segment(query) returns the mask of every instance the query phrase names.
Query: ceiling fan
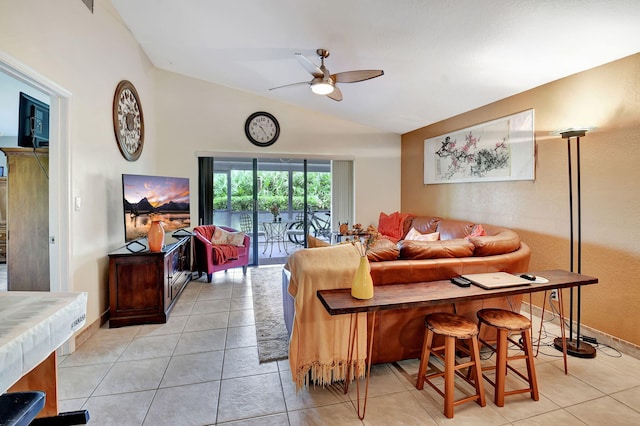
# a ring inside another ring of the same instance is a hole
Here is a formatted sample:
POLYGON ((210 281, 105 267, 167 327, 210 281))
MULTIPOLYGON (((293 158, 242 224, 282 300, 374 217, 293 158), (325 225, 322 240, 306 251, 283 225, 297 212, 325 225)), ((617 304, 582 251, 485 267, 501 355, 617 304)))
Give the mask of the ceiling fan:
POLYGON ((272 88, 268 90, 272 90, 301 85, 310 85, 312 91, 317 94, 326 96, 336 101, 341 101, 343 98, 342 93, 335 83, 353 83, 363 81, 384 75, 384 70, 355 70, 331 74, 324 64, 324 59, 330 56, 330 52, 325 49, 317 49, 316 52, 320 59, 321 63, 319 67, 309 59, 300 53, 295 53, 295 57, 300 63, 313 77, 312 81, 289 84, 272 88))

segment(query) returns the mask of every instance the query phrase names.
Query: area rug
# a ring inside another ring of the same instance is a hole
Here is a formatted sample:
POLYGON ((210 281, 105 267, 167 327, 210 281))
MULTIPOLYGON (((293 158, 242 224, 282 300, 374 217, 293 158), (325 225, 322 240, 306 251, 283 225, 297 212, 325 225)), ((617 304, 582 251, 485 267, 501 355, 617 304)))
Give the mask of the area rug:
POLYGON ((259 360, 260 363, 288 359, 289 338, 284 321, 282 302, 282 265, 251 268, 251 275, 252 293, 259 360))

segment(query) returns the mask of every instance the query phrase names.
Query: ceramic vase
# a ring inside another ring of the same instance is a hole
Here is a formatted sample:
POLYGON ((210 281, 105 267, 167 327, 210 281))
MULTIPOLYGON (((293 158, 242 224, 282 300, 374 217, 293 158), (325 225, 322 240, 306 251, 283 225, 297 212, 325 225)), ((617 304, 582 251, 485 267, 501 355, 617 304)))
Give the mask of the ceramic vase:
POLYGON ((160 252, 164 245, 165 231, 161 220, 153 220, 150 226, 147 237, 148 241, 149 249, 152 252, 160 252))
POLYGON ((360 256, 359 266, 352 281, 351 292, 352 297, 359 299, 371 299, 374 295, 374 287, 370 272, 370 265, 367 256, 360 256))

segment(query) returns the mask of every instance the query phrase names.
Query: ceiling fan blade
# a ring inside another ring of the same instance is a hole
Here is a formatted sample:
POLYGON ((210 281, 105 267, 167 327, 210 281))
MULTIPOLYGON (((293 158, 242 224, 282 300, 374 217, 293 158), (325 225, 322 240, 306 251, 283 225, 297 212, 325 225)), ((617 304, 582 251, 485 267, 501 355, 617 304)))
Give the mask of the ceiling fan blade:
POLYGON ((342 93, 338 87, 336 86, 334 86, 334 91, 326 95, 328 97, 336 101, 342 101, 343 98, 342 93))
POLYGON ((295 83, 284 85, 271 88, 268 90, 273 90, 290 87, 305 85, 309 85, 311 83, 307 82, 297 82, 299 83, 295 83))
POLYGON ((331 75, 331 77, 335 82, 344 83, 351 83, 363 81, 374 78, 384 75, 384 70, 353 70, 355 71, 350 71, 338 73, 331 75))
POLYGON ((300 53, 295 53, 295 57, 302 66, 306 70, 315 77, 323 77, 324 75, 323 71, 314 63, 309 59, 300 53))

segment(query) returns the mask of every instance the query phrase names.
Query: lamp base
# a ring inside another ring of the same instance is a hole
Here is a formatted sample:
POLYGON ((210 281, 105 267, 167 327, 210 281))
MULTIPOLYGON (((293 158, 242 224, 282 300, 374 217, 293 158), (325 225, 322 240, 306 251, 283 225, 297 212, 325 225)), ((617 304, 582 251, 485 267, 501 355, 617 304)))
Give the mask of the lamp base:
MULTIPOLYGON (((584 358, 596 358, 596 349, 592 346, 584 341, 580 341, 578 346, 576 339, 566 339, 567 354, 575 357, 584 358)), ((562 351, 563 349, 563 341, 561 337, 554 338, 554 346, 557 350, 562 351)))

